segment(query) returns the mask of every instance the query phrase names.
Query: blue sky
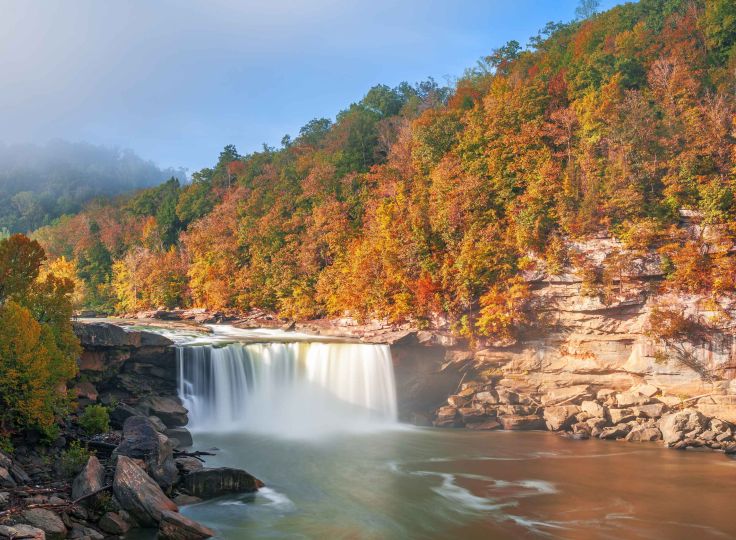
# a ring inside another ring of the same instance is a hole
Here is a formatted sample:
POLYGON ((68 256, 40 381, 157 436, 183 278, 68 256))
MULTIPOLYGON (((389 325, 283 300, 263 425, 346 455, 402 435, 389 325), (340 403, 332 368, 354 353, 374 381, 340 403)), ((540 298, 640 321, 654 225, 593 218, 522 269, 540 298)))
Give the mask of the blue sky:
MULTIPOLYGON (((213 163, 224 144, 234 143, 243 154, 259 148, 263 142, 277 146, 285 133, 293 134, 312 117, 333 117, 339 110, 362 97, 371 86, 381 83, 393 86, 405 80, 412 83, 431 76, 442 83, 450 83, 479 58, 512 38, 523 43, 548 21, 572 20, 578 0, 475 0, 372 0, 368 1, 312 0, 263 2, 224 0, 132 0, 115 2, 94 0, 0 0, 0 71, 4 76, 0 91, 0 142, 43 142, 53 137, 129 148, 163 166, 183 166, 193 171, 213 163)), ((617 4, 616 0, 602 0, 602 10, 617 4)))

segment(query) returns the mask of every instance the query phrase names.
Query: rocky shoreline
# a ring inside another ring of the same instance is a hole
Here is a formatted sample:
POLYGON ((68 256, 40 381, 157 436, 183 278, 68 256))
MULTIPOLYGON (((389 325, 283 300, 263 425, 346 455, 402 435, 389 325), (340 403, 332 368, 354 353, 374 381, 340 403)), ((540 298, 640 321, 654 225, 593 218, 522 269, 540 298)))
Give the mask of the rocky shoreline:
MULTIPOLYGON (((643 354, 641 320, 646 313, 646 303, 602 307, 587 300, 588 307, 576 308, 588 313, 584 327, 548 335, 537 341, 497 347, 479 345, 474 348, 444 332, 418 330, 408 325, 396 326, 377 321, 361 325, 350 319, 313 321, 298 323, 280 320, 272 314, 256 311, 246 315, 215 313, 200 310, 144 312, 136 315, 133 320, 205 323, 218 322, 245 328, 270 327, 391 345, 399 385, 409 379, 402 392, 430 395, 404 407, 403 420, 417 425, 478 430, 549 430, 574 439, 600 438, 605 440, 658 441, 673 449, 710 449, 730 454, 736 453, 736 393, 728 376, 705 382, 694 372, 683 367, 657 363, 643 354), (611 321, 635 331, 633 324, 639 325, 638 334, 615 332, 611 321), (599 326, 609 326, 610 336, 601 335, 599 326), (632 355, 638 357, 638 365, 629 366, 632 355), (587 365, 580 369, 581 356, 587 365), (665 381, 661 387, 653 381, 665 381)), ((556 289, 565 288, 567 302, 581 302, 574 283, 545 285, 539 292, 547 299, 564 297, 556 289)), ((729 366, 730 355, 722 354, 721 362, 729 366)), ((568 317, 579 319, 580 314, 567 309, 568 317)), ((710 360, 718 360, 717 351, 710 350, 710 360)), ((411 396, 403 395, 401 402, 411 401, 411 396)))
POLYGON ((652 385, 642 384, 621 393, 607 387, 598 389, 588 385, 576 385, 534 395, 514 392, 511 381, 500 380, 495 383, 483 384, 475 382, 463 384, 460 392, 449 397, 446 405, 438 409, 433 424, 438 427, 463 427, 474 430, 533 430, 543 429, 558 432, 567 437, 580 440, 595 438, 607 440, 624 440, 633 442, 662 441, 665 446, 677 449, 708 448, 730 454, 736 454, 733 423, 705 414, 701 410, 736 404, 736 396, 711 395, 689 400, 663 394, 660 389, 652 385))
POLYGON ((176 395, 176 359, 172 341, 158 334, 133 330, 127 331, 113 324, 95 322, 75 325, 75 331, 85 349, 79 361, 80 373, 72 390, 76 398, 76 411, 62 426, 59 436, 48 444, 39 444, 39 433, 26 432, 13 440, 14 452, 0 452, 0 538, 64 539, 89 540, 121 537, 134 528, 156 529, 160 539, 189 540, 209 538, 217 533, 179 513, 179 507, 224 495, 257 491, 264 484, 244 470, 229 468, 206 468, 204 460, 211 453, 192 450, 192 437, 186 429, 187 413, 176 395), (88 437, 79 429, 78 420, 86 408, 98 404, 107 405, 111 431, 88 437))

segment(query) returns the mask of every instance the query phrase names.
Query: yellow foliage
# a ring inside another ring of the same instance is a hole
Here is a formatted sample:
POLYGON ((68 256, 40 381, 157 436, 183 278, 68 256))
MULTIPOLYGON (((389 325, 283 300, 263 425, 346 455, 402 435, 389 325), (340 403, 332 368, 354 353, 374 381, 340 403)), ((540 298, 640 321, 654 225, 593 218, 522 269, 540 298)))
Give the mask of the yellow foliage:
POLYGON ((79 308, 83 306, 86 298, 86 285, 82 279, 80 279, 77 273, 77 265, 75 260, 70 260, 63 256, 48 262, 42 266, 39 275, 39 281, 45 280, 50 273, 57 277, 70 280, 73 283, 74 291, 71 296, 71 301, 74 308, 79 308))
POLYGON ((525 310, 531 297, 531 292, 528 284, 519 276, 515 276, 502 284, 494 286, 480 298, 481 310, 476 326, 480 334, 502 340, 512 340, 517 329, 529 320, 525 310))

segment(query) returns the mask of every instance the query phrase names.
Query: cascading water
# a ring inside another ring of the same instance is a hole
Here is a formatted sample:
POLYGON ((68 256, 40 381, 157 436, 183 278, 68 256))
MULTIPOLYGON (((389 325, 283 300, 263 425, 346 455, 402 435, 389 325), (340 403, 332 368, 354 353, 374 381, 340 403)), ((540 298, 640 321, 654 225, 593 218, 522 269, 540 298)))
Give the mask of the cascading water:
POLYGON ((182 345, 178 347, 179 392, 190 417, 189 427, 194 431, 247 431, 278 434, 284 436, 307 437, 328 432, 370 430, 396 422, 397 408, 392 361, 388 346, 366 344, 303 342, 273 343, 231 343, 224 346, 202 345, 182 345))

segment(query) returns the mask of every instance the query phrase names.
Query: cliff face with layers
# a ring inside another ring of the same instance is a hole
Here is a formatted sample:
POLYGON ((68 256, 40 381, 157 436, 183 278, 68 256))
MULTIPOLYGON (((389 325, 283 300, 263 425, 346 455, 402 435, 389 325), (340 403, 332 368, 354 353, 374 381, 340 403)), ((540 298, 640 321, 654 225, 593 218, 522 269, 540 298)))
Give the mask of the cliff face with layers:
POLYGON ((640 430, 648 430, 647 438, 664 436, 657 423, 685 409, 704 418, 701 431, 708 433, 710 419, 736 424, 736 325, 733 320, 736 308, 730 299, 660 292, 665 277, 661 258, 653 251, 642 255, 629 252, 614 238, 602 237, 572 244, 571 249, 588 267, 584 269, 570 265, 563 274, 550 274, 541 261, 523 275, 532 292, 527 308, 532 319, 513 343, 485 341, 472 345, 443 329, 421 330, 378 322, 359 324, 349 318, 296 324, 298 330, 392 344, 402 416, 405 420, 448 427, 569 430, 599 437, 605 428, 607 438, 641 437, 640 430), (589 276, 602 274, 615 256, 626 260, 616 274, 598 282, 589 276))
MULTIPOLYGON (((542 270, 524 274, 533 292, 529 305, 535 319, 515 343, 485 343, 475 347, 452 345, 447 348, 439 371, 455 371, 460 379, 454 392, 431 416, 436 426, 478 429, 538 429, 563 430, 578 438, 594 437, 636 440, 661 440, 674 447, 706 446, 734 452, 731 423, 736 423, 736 390, 735 305, 728 299, 662 293, 660 285, 663 278, 659 257, 651 254, 643 257, 629 257, 625 270, 605 285, 589 283, 581 271, 552 276, 542 270), (671 330, 674 324, 681 325, 679 333, 671 330)), ((617 240, 601 237, 573 246, 595 270, 613 253, 622 252, 617 240)))

